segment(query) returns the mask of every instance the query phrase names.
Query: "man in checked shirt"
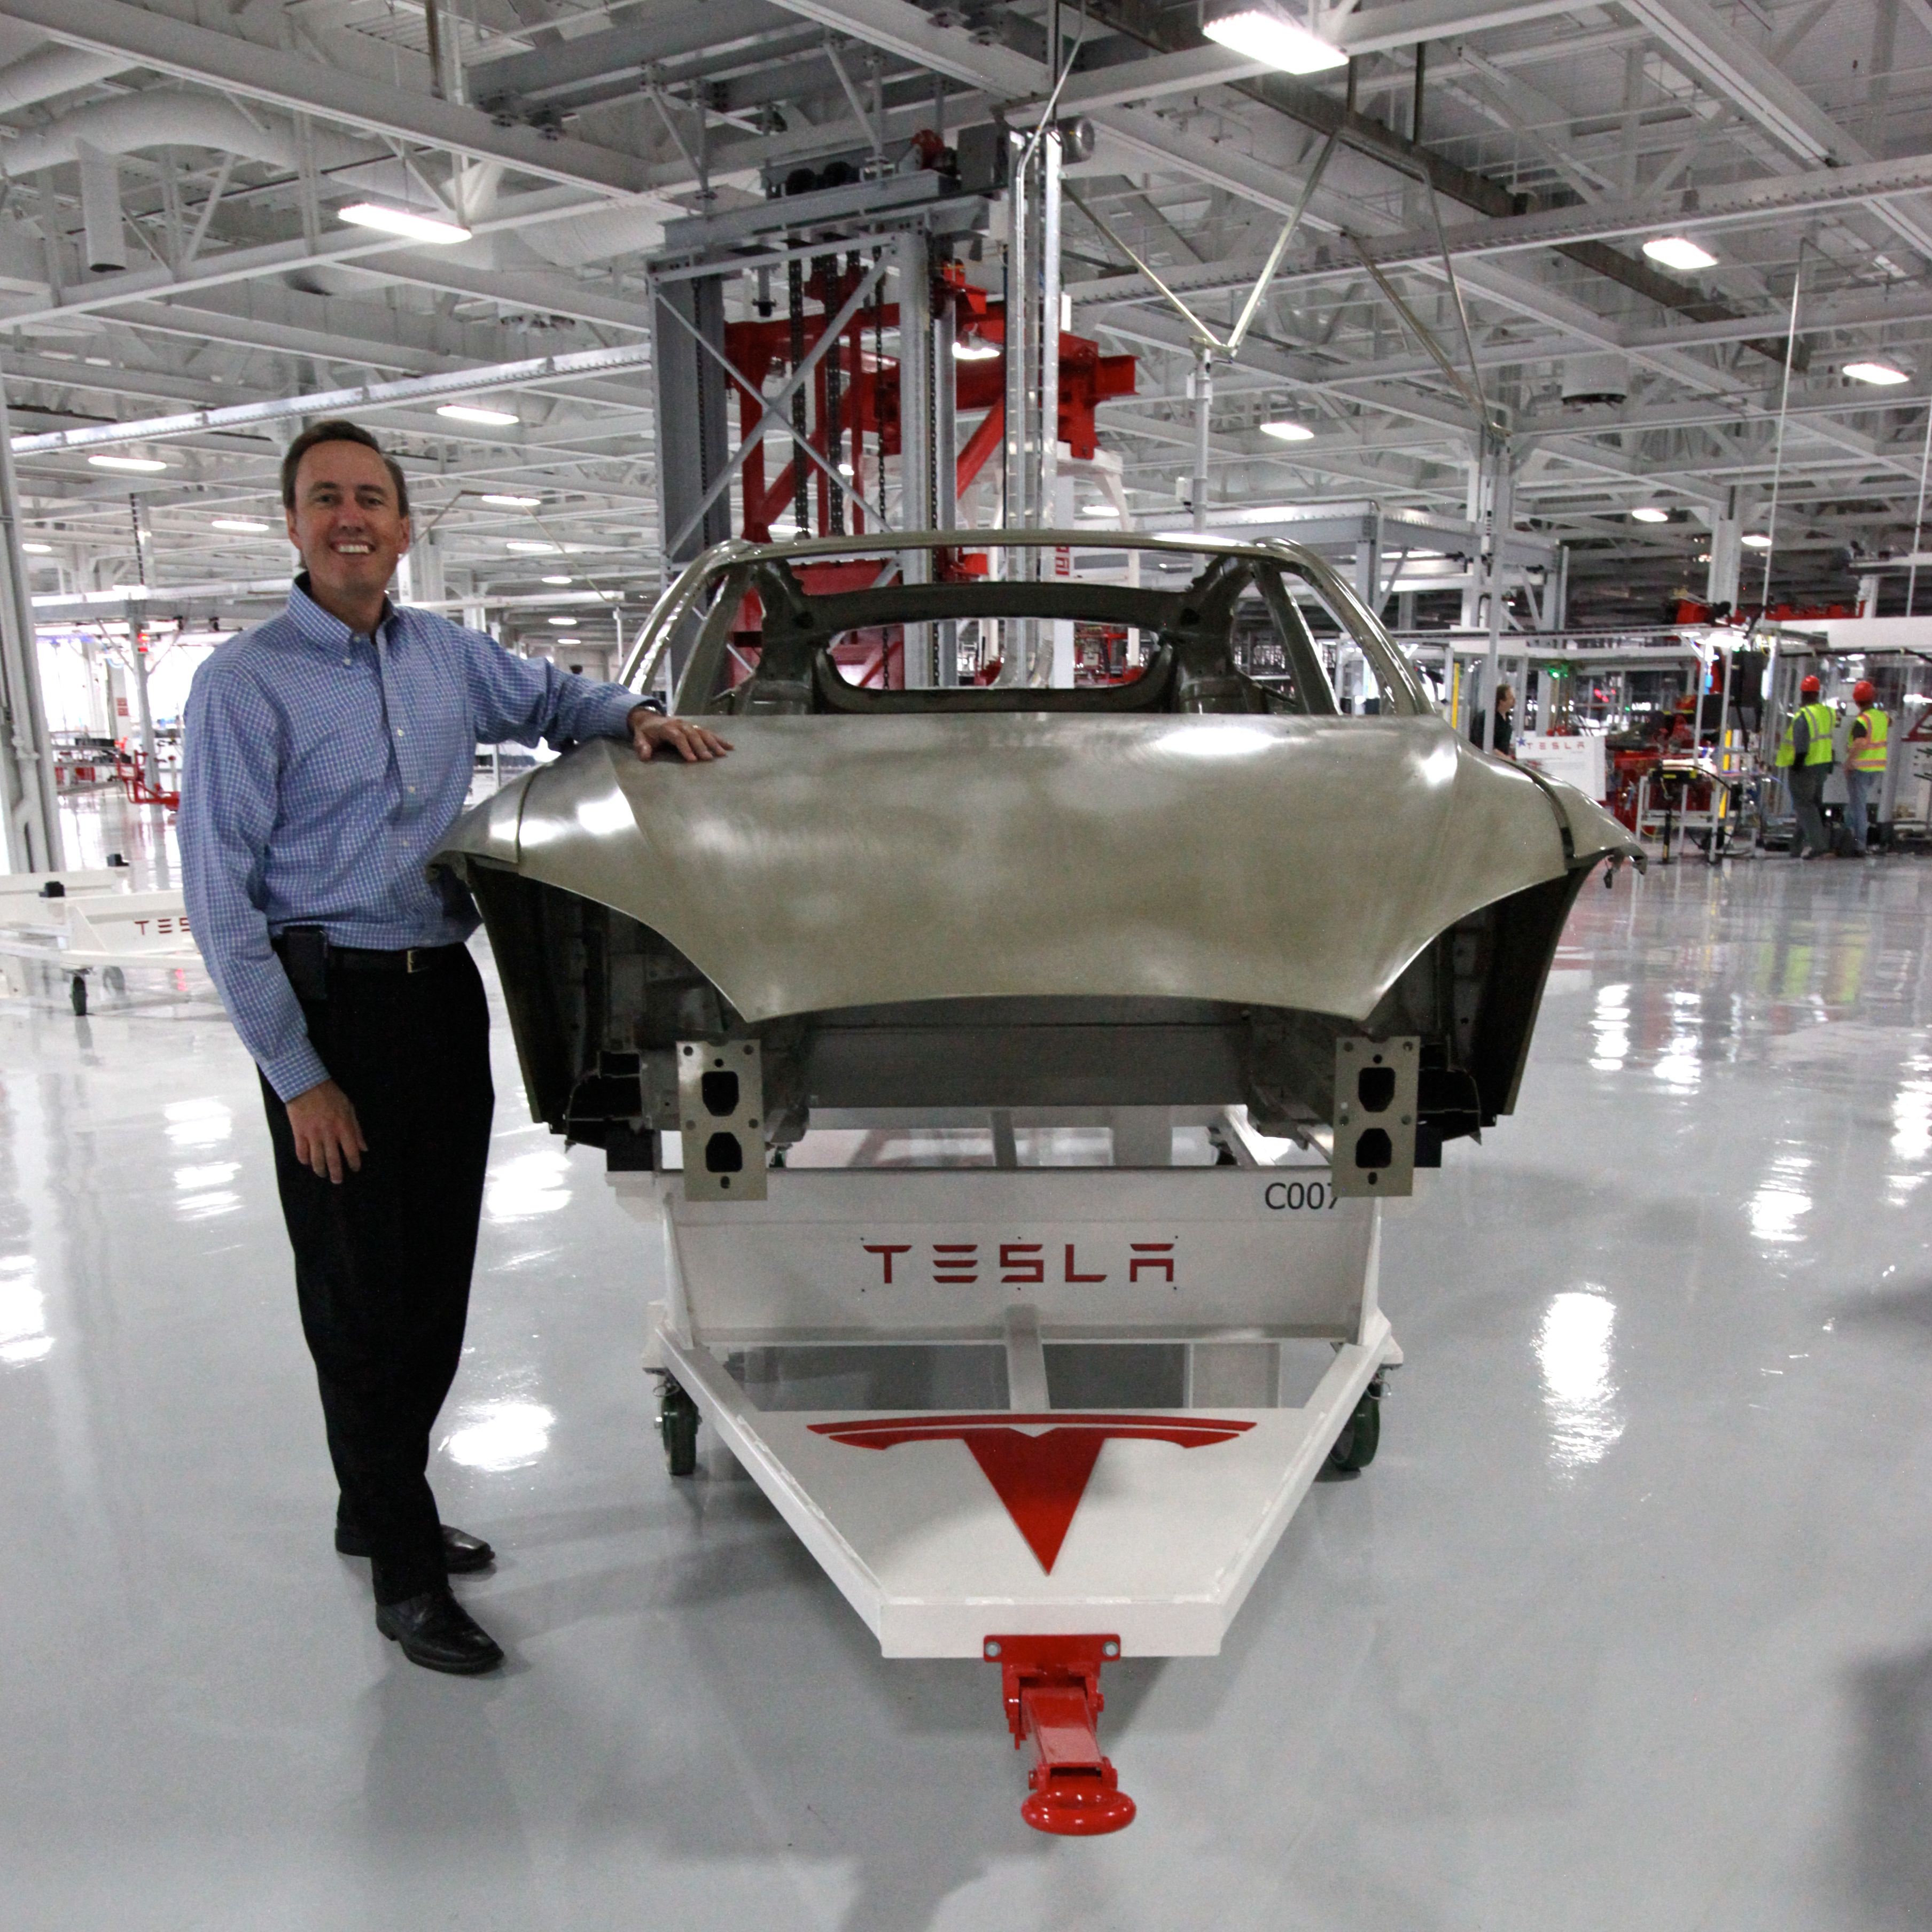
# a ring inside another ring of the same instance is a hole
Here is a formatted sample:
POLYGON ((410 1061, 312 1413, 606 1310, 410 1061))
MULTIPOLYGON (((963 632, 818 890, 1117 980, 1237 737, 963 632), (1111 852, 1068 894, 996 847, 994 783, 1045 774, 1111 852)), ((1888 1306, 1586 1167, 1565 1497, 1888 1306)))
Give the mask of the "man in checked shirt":
POLYGON ((629 738, 644 760, 666 749, 695 764, 724 754, 729 743, 698 725, 658 716, 625 688, 565 674, 428 611, 392 605, 386 590, 411 538, 406 479, 366 430, 328 421, 292 442, 280 470, 289 536, 302 560, 284 614, 221 646, 197 671, 188 701, 179 829, 188 906, 196 938, 232 1019, 260 1070, 305 1336, 315 1362, 338 1496, 336 1549, 370 1558, 377 1628, 417 1664, 465 1675, 494 1669, 503 1652, 454 1599, 447 1578, 493 1562, 489 1544, 441 1524, 426 1475, 431 1428, 459 1364, 494 1107, 484 992, 465 941, 478 922, 466 892, 424 866, 464 806, 478 742, 629 738))

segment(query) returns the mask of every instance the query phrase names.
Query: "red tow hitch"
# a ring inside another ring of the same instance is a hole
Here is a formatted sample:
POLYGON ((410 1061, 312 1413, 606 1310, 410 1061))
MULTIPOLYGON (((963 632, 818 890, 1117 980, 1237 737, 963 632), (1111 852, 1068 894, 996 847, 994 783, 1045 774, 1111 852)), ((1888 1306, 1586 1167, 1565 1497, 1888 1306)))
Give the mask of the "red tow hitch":
POLYGON ((1059 1835, 1096 1835, 1119 1830, 1132 1821, 1137 1809, 1132 1799, 1119 1790, 1118 1773, 1099 1749, 1095 1726, 1105 1704, 1099 1688, 1102 1664, 1120 1654, 1117 1636, 988 1636, 983 1642, 984 1658, 1000 1664, 1006 1716, 1017 1749, 1031 1736, 1038 1760, 1028 1776, 1032 1793, 1022 1806, 1022 1816, 1035 1829, 1059 1835))

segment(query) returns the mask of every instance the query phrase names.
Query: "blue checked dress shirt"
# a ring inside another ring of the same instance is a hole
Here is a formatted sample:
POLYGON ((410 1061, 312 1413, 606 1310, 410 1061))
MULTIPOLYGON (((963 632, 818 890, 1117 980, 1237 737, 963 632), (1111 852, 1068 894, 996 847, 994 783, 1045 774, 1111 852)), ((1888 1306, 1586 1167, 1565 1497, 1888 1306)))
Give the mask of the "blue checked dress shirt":
POLYGON ((488 638, 424 610, 392 606, 374 637, 358 634, 314 602, 298 578, 284 614, 221 645, 196 671, 187 704, 178 829, 187 908, 196 940, 241 1038, 277 1093, 289 1100, 328 1077, 271 938, 288 926, 317 926, 341 946, 391 950, 464 940, 478 922, 467 892, 425 864, 464 806, 478 742, 560 742, 626 735, 636 695, 512 653, 488 638))

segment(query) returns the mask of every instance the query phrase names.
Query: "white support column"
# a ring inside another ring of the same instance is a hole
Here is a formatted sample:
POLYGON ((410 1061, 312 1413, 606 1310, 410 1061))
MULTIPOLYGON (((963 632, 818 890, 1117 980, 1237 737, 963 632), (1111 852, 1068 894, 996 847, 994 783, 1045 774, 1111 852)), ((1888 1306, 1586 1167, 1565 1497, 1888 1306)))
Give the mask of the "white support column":
MULTIPOLYGON (((929 244, 923 233, 909 232, 899 234, 892 244, 899 313, 900 530, 910 532, 935 527, 935 481, 934 474, 935 365, 932 314, 929 244)), ((924 621, 904 626, 903 682, 907 688, 926 688, 944 681, 934 647, 936 626, 924 621)), ((928 581, 930 554, 921 550, 900 554, 907 583, 928 581)))
POLYGON ((3 813, 7 868, 14 872, 59 871, 64 862, 56 803, 53 761, 43 702, 34 634, 18 518, 18 492, 11 452, 10 426, 3 394, 0 394, 0 813, 3 813))
POLYGON ((158 761, 148 676, 147 645, 137 618, 130 622, 130 652, 135 679, 142 746, 144 782, 150 791, 159 790, 158 761))
MULTIPOLYGON (((949 290, 940 304, 931 329, 933 407, 933 526, 939 529, 956 529, 961 522, 958 496, 957 364, 953 352, 956 333, 954 303, 949 290)), ((948 619, 934 626, 937 683, 946 688, 958 685, 958 621, 948 619)))

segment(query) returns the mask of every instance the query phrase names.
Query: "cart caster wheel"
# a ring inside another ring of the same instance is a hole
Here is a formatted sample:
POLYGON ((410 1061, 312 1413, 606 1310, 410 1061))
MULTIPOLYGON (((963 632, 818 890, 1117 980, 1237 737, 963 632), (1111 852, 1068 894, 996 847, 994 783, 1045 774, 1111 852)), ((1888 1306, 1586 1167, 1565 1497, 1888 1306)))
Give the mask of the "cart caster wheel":
POLYGON ((117 995, 124 994, 126 988, 124 974, 122 968, 116 967, 108 967, 104 973, 104 982, 106 990, 110 993, 117 995))
POLYGON ((88 1010, 88 997, 86 984, 84 979, 77 975, 70 980, 70 1000, 72 1010, 75 1016, 82 1017, 86 1016, 88 1010))
POLYGON ((1338 1436, 1328 1457, 1328 1468, 1340 1473, 1354 1473, 1373 1461, 1378 1446, 1380 1425, 1380 1388, 1378 1382, 1364 1394, 1352 1415, 1338 1436))
POLYGON ((669 1473, 674 1478, 688 1478, 695 1474, 699 1412, 692 1397, 674 1381, 667 1377, 663 1387, 658 1420, 669 1473))

